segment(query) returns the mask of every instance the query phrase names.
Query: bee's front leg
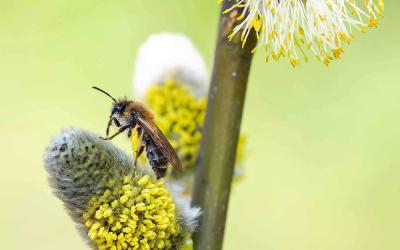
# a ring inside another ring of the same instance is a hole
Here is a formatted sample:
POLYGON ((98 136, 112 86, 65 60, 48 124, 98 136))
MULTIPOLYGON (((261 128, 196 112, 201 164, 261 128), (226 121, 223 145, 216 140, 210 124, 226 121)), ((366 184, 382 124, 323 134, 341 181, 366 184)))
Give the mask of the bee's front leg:
POLYGON ((107 125, 106 134, 107 137, 109 134, 109 130, 112 124, 113 121, 114 123, 117 127, 121 127, 120 123, 119 122, 117 119, 117 118, 111 116, 107 125))
POLYGON ((109 137, 103 138, 105 137, 100 137, 100 139, 106 140, 110 140, 112 139, 119 134, 123 132, 130 127, 128 126, 123 126, 125 127, 121 127, 116 133, 109 137))

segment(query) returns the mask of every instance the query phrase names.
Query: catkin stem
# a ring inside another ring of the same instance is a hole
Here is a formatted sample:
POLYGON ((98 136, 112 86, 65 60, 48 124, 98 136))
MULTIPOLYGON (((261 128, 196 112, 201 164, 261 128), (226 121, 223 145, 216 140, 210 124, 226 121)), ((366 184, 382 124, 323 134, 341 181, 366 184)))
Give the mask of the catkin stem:
POLYGON ((192 205, 201 207, 203 212, 197 232, 193 236, 195 250, 217 250, 222 248, 227 209, 235 161, 236 150, 239 134, 246 89, 252 58, 251 51, 257 42, 253 31, 250 35, 243 49, 240 39, 240 33, 236 35, 232 41, 228 41, 227 37, 237 23, 237 18, 240 14, 237 9, 227 14, 222 14, 223 10, 231 7, 236 1, 223 1, 219 24, 213 69, 208 99, 204 129, 196 174, 192 205))

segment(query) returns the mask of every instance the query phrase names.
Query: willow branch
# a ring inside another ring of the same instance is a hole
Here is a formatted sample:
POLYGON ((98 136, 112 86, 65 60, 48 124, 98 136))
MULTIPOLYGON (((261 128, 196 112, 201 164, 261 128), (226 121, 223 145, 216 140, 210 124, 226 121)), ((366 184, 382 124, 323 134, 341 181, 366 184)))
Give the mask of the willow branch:
POLYGON ((220 17, 212 76, 208 98, 208 103, 204 128, 196 175, 192 205, 201 207, 203 212, 197 232, 193 236, 195 250, 217 250, 222 248, 226 216, 235 160, 236 150, 239 134, 246 89, 252 56, 251 52, 257 41, 252 31, 243 49, 240 39, 240 33, 230 42, 227 38, 237 23, 237 17, 241 14, 236 10, 228 14, 222 14, 222 11, 232 6, 236 1, 224 1, 220 17))

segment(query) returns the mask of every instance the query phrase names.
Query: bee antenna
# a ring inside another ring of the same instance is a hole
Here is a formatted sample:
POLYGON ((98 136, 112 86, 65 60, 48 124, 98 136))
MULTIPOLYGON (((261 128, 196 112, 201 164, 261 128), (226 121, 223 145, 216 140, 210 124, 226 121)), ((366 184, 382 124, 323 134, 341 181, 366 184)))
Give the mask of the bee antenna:
POLYGON ((92 86, 92 88, 97 90, 105 94, 111 98, 115 103, 118 101, 107 92, 95 86, 92 86))

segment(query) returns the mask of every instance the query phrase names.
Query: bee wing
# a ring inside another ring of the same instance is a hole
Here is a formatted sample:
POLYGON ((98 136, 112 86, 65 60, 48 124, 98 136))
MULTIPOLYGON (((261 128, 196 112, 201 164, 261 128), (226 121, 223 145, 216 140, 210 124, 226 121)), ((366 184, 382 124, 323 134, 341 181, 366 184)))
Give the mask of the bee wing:
POLYGON ((182 164, 176 153, 174 149, 162 132, 155 123, 151 121, 147 121, 142 117, 138 114, 137 119, 138 123, 147 133, 153 140, 156 144, 161 152, 169 161, 174 168, 179 171, 183 171, 182 164))

